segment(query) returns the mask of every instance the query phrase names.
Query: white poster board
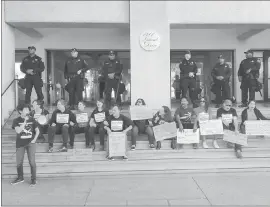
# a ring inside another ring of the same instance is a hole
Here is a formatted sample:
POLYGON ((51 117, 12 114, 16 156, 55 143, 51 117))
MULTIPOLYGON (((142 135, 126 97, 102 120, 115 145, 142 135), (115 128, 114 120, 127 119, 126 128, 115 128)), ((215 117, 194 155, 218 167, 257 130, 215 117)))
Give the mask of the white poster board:
POLYGON ((223 140, 231 143, 238 144, 242 146, 246 146, 248 145, 247 142, 247 136, 248 135, 239 133, 237 134, 233 131, 228 130, 224 130, 223 140))
POLYGON ((173 123, 167 123, 163 124, 153 127, 154 134, 156 141, 161 141, 165 139, 172 138, 176 137, 177 135, 177 130, 175 122, 171 122, 173 123))
POLYGON ((197 132, 193 132, 193 129, 184 129, 184 131, 183 132, 177 131, 177 143, 180 144, 192 144, 199 143, 200 141, 200 139, 199 130, 195 131, 197 132))
POLYGON ((121 132, 111 132, 108 136, 108 141, 109 148, 108 146, 109 153, 109 157, 126 156, 126 134, 125 134, 121 132))
POLYGON ((270 121, 268 120, 255 120, 253 121, 246 121, 245 123, 245 127, 246 135, 259 135, 270 136, 270 121))
POLYGON ((221 120, 219 119, 215 120, 210 120, 203 122, 200 123, 200 134, 203 135, 222 135, 223 133, 223 125, 221 120))
POLYGON ((63 114, 57 113, 56 116, 56 122, 60 124, 65 124, 69 123, 69 114, 63 114))
POLYGON ((146 106, 130 106, 130 112, 131 120, 145 120, 153 118, 153 111, 146 106))

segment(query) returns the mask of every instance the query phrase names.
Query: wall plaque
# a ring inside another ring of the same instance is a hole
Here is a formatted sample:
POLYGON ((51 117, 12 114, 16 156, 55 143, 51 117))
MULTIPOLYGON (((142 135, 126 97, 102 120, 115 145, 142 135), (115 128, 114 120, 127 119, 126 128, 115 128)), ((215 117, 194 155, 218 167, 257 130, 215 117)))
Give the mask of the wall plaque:
POLYGON ((160 45, 160 37, 156 32, 152 31, 147 31, 143 32, 140 36, 140 44, 143 49, 147 51, 152 51, 157 49, 160 45))

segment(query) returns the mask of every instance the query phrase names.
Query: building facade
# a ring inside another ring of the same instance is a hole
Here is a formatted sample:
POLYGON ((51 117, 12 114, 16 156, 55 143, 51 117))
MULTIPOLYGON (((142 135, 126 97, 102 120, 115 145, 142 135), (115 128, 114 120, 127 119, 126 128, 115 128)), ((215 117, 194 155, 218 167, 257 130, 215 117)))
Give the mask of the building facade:
MULTIPOLYGON (((75 47, 79 50, 94 68, 98 68, 109 50, 116 50, 123 59, 126 80, 129 90, 126 99, 134 103, 137 98, 144 98, 150 107, 158 108, 162 105, 171 106, 172 84, 174 77, 179 71, 177 67, 183 55, 183 51, 190 50, 200 69, 201 81, 211 98, 211 92, 209 92, 210 79, 210 72, 217 60, 217 55, 222 54, 226 57, 226 61, 232 65, 233 71, 231 82, 231 93, 239 103, 241 99, 240 84, 237 77, 237 72, 241 61, 245 58, 244 51, 250 49, 254 50, 254 55, 262 60, 262 66, 260 72, 260 80, 264 85, 262 97, 256 93, 256 100, 266 101, 270 100, 270 68, 269 64, 270 48, 270 2, 265 1, 163 1, 15 1, 2 1, 2 8, 2 93, 8 87, 15 77, 16 73, 16 68, 23 57, 28 46, 33 45, 37 48, 37 53, 44 61, 46 69, 42 76, 45 83, 62 82, 61 77, 62 63, 68 54, 68 50, 75 47), (148 34, 148 38, 142 35, 148 34)), ((2 119, 8 116, 8 111, 13 110, 20 94, 13 83, 2 96, 2 103, 7 109, 2 111, 2 119)), ((45 103, 57 98, 58 94, 54 92, 50 93, 50 88, 44 86, 45 103)), ((88 80, 96 83, 91 78, 95 72, 90 73, 88 80)), ((93 86, 90 93, 95 94, 93 86)), ((85 97, 89 96, 86 92, 85 97)))

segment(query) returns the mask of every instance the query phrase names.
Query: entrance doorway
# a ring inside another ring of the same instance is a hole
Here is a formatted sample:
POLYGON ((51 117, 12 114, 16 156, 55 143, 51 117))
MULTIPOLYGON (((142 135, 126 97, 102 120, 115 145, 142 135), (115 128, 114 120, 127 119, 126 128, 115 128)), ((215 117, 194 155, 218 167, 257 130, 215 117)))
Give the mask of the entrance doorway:
MULTIPOLYGON (((90 105, 94 105, 96 101, 100 98, 104 98, 105 83, 101 76, 102 70, 102 66, 104 62, 108 57, 109 50, 105 51, 97 51, 83 50, 79 51, 79 55, 86 61, 90 70, 87 71, 85 75, 83 98, 86 103, 90 105)), ((47 53, 47 82, 49 83, 47 99, 48 104, 53 105, 60 97, 68 101, 68 94, 65 90, 64 68, 66 60, 71 56, 70 50, 48 50, 47 53)), ((125 85, 126 90, 121 96, 122 101, 123 105, 130 105, 131 98, 130 89, 131 80, 130 73, 130 51, 116 51, 117 55, 121 62, 123 66, 122 81, 125 85)), ((112 95, 113 98, 115 93, 113 90, 112 95)))
POLYGON ((264 89, 264 101, 268 101, 269 103, 270 99, 270 88, 269 90, 270 84, 270 51, 264 51, 263 55, 263 59, 264 75, 263 81, 264 89))

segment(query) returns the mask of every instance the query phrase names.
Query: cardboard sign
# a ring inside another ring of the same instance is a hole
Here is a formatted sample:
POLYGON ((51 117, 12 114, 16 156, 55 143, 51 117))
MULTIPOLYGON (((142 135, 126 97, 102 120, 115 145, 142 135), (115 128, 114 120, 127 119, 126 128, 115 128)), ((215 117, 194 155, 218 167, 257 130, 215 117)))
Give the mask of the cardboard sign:
POLYGON ((270 121, 268 120, 255 120, 251 121, 246 121, 245 124, 246 135, 259 135, 270 136, 270 121))
POLYGON ((111 130, 114 131, 119 131, 123 130, 123 121, 122 120, 118 121, 117 120, 113 120, 112 122, 111 120, 111 130))
POLYGON ((199 113, 198 118, 198 120, 200 124, 203 123, 207 122, 209 119, 209 114, 207 113, 201 112, 203 113, 199 113))
POLYGON ((236 135, 236 133, 234 131, 224 130, 224 133, 223 140, 228 142, 238 144, 243 146, 247 146, 248 145, 247 142, 247 136, 246 134, 242 134, 240 133, 236 135))
POLYGON ((100 113, 94 114, 95 121, 98 123, 101 122, 105 121, 105 112, 100 113))
POLYGON ((32 117, 36 120, 42 115, 40 114, 34 114, 34 117, 32 117))
POLYGON ((76 114, 76 119, 77 123, 87 123, 89 119, 88 118, 88 114, 86 113, 78 113, 80 114, 76 114))
POLYGON ((177 135, 177 130, 175 122, 171 122, 173 123, 167 123, 163 124, 153 127, 154 134, 156 141, 161 141, 165 139, 172 138, 176 137, 177 135))
POLYGON ((200 141, 200 139, 199 130, 195 131, 197 132, 193 132, 193 129, 184 129, 184 131, 183 132, 177 131, 177 143, 182 144, 192 144, 199 143, 200 141))
POLYGON ((233 115, 231 114, 222 114, 222 122, 226 125, 230 125, 228 124, 232 123, 233 117, 233 115))
POLYGON ((130 112, 131 120, 144 120, 151 119, 153 116, 153 111, 147 107, 145 106, 130 106, 130 112))
POLYGON ((200 134, 203 135, 221 135, 225 132, 223 132, 223 128, 222 121, 219 119, 215 120, 209 120, 205 122, 201 123, 200 124, 200 134))
POLYGON ((108 145, 109 155, 110 157, 121 156, 126 156, 126 134, 125 134, 121 132, 111 132, 108 137, 108 141, 109 141, 108 145))
POLYGON ((41 115, 37 118, 37 122, 41 125, 46 125, 48 122, 47 117, 45 115, 41 115))
POLYGON ((57 113, 56 118, 56 122, 60 124, 65 124, 69 123, 69 114, 63 114, 57 113))

